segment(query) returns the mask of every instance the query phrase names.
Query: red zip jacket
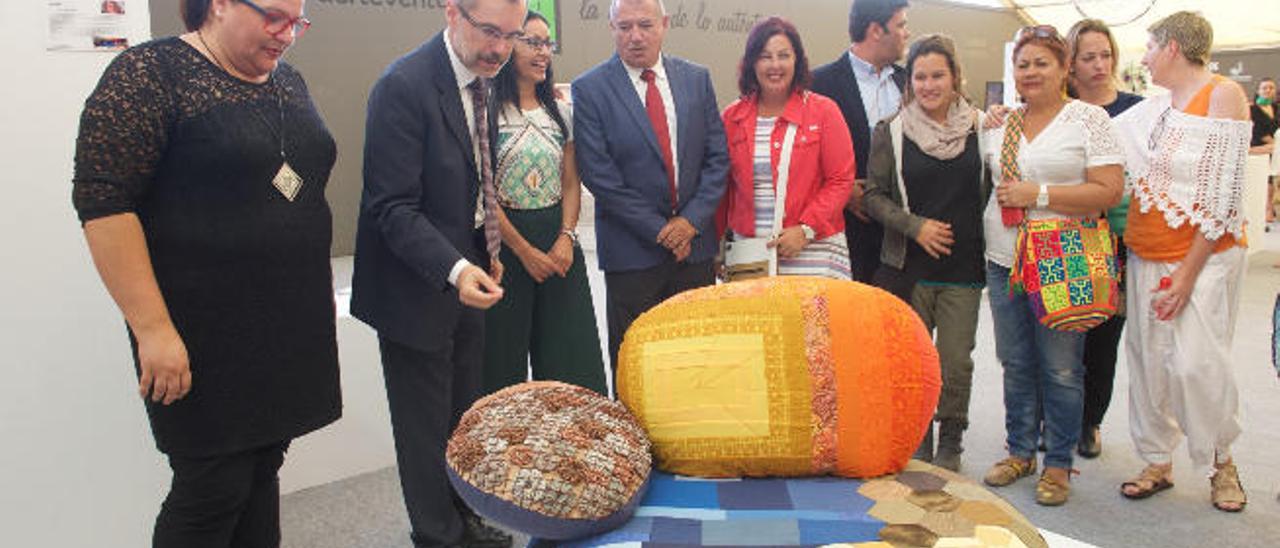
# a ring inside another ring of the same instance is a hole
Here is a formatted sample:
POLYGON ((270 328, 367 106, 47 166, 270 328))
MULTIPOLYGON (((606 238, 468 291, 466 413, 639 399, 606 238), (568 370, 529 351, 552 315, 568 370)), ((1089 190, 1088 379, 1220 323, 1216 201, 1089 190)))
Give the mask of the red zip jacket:
MULTIPOLYGON (((798 124, 791 160, 783 228, 804 224, 815 230, 817 240, 844 231, 843 210, 850 196, 855 175, 855 159, 847 125, 836 103, 825 96, 808 91, 800 91, 792 95, 772 131, 771 146, 775 188, 778 164, 787 124, 798 124)), ((730 163, 728 186, 717 214, 717 228, 722 238, 727 227, 744 236, 755 236, 755 216, 753 190, 753 162, 758 111, 757 96, 753 95, 734 101, 722 114, 728 146, 730 163)))

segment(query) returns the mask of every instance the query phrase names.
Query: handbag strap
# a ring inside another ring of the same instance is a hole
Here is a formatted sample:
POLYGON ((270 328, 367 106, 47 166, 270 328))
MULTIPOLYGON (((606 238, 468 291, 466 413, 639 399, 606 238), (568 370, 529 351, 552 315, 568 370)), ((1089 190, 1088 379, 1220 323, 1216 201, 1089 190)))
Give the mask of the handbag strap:
POLYGON ((889 128, 891 140, 891 145, 895 160, 895 173, 897 177, 898 190, 901 197, 903 210, 910 214, 909 196, 906 190, 905 181, 902 172, 903 159, 902 155, 904 134, 902 116, 900 112, 899 115, 893 117, 889 124, 889 128))
MULTIPOLYGON (((787 124, 779 160, 775 189, 775 203, 771 237, 775 237, 781 233, 786 201, 790 162, 797 128, 797 124, 787 124)), ((771 249, 769 264, 769 275, 774 277, 777 273, 777 266, 778 260, 777 247, 771 249)), ((778 117, 779 122, 782 122, 782 118, 778 117)))
MULTIPOLYGON (((988 163, 986 159, 987 148, 986 133, 983 129, 985 121, 985 114, 980 110, 976 110, 973 129, 977 136, 979 156, 983 160, 979 162, 980 168, 980 177, 979 181, 980 189, 987 176, 988 163)), ((986 203, 987 196, 984 193, 982 203, 986 203)))
MULTIPOLYGON (((1024 127, 1024 117, 1025 107, 1012 110, 1006 118, 1006 123, 1000 155, 1000 164, 1002 181, 1021 180, 1022 176, 1018 162, 1019 149, 1024 127)), ((1024 291, 1023 269, 1026 263, 1026 257, 1028 241, 1028 232, 1024 216, 1016 238, 1014 261, 1010 272, 1008 286, 1010 296, 1024 291)))
MULTIPOLYGON (((1025 107, 1012 110, 1006 118, 1006 123, 1000 155, 1001 181, 1021 180, 1022 176, 1018 162, 1020 143, 1024 130, 1024 119, 1025 107)), ((1021 287, 1023 283, 1022 277, 1027 245, 1027 232, 1026 228, 1027 216, 1024 212, 1021 218, 1017 239, 1014 249, 1015 254, 1013 267, 1010 272, 1009 287, 1011 296, 1015 287, 1021 287)), ((1002 212, 1008 209, 1004 208, 1002 212)))
POLYGON ((1024 108, 1012 110, 1007 117, 1000 157, 1001 172, 1002 180, 1021 180, 1022 177, 1018 163, 1018 158, 1020 143, 1024 130, 1024 108))

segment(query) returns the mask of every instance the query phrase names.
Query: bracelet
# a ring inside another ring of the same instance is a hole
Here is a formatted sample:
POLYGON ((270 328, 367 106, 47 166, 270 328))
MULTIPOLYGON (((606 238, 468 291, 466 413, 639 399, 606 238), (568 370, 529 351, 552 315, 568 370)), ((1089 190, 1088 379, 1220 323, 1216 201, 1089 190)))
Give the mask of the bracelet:
POLYGON ((577 232, 572 229, 567 228, 562 228, 560 234, 568 236, 573 244, 579 244, 577 232))

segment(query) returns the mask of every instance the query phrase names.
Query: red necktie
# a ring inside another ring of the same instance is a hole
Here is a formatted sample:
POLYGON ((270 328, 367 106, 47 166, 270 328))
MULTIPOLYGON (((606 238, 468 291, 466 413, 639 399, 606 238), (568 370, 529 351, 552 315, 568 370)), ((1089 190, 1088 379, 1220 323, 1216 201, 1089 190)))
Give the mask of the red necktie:
POLYGON ((645 69, 640 77, 647 83, 646 100, 646 111, 655 132, 667 175, 672 211, 676 211, 678 207, 678 200, 670 135, 664 102, 656 84, 656 73, 650 69, 645 69))

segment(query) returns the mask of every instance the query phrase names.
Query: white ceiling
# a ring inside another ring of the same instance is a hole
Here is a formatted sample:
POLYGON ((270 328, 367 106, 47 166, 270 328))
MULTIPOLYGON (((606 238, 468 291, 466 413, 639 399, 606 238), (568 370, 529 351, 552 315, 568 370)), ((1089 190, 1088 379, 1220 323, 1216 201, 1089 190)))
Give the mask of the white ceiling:
POLYGON ((961 3, 989 6, 1002 6, 1020 10, 1027 17, 1039 24, 1052 24, 1064 33, 1077 21, 1085 17, 1102 19, 1112 26, 1121 50, 1130 55, 1141 52, 1145 47, 1148 26, 1165 16, 1181 10, 1200 11, 1212 22, 1215 34, 1215 49, 1237 49, 1253 47, 1280 47, 1280 1, 1272 0, 952 0, 961 3))

